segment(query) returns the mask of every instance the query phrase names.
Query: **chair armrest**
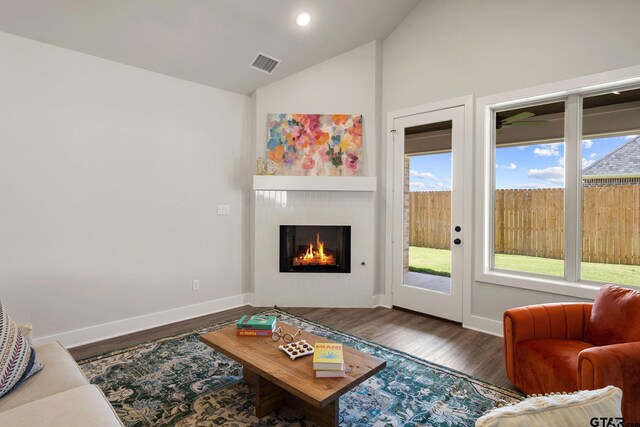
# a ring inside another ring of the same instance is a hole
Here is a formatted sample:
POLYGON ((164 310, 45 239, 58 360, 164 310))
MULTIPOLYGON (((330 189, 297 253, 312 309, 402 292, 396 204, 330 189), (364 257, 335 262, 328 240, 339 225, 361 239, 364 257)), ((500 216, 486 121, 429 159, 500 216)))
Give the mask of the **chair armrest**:
POLYGON ((583 340, 586 325, 591 313, 592 303, 558 303, 554 304, 534 305, 510 309, 505 312, 503 320, 505 353, 505 365, 509 379, 514 383, 514 365, 516 361, 515 348, 518 342, 535 339, 558 339, 583 340))
POLYGON ((640 395, 640 342, 631 342, 604 346, 588 348, 580 352, 578 359, 578 389, 595 389, 602 388, 608 385, 613 385, 623 390, 623 413, 626 423, 640 422, 640 407, 637 400, 640 395))
POLYGON ((578 383, 579 389, 594 389, 601 388, 607 385, 614 385, 624 390, 624 381, 637 382, 640 386, 640 342, 632 342, 605 346, 593 347, 581 351, 578 358, 578 366, 579 372, 578 383))

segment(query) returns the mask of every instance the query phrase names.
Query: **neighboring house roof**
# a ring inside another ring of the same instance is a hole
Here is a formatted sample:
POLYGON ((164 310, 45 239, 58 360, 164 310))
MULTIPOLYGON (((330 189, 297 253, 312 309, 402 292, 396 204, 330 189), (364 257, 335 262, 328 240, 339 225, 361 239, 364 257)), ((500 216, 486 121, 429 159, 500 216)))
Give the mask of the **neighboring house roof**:
POLYGON ((583 178, 587 179, 600 177, 626 176, 640 176, 640 135, 622 145, 618 148, 592 164, 582 171, 583 178))

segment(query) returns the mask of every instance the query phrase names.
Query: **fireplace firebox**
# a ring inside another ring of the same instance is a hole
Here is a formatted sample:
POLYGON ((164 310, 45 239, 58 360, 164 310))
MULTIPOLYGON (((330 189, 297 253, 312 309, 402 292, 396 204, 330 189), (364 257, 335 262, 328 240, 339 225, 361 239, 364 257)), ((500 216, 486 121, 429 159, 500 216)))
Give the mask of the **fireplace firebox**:
POLYGON ((280 272, 325 273, 350 273, 351 267, 351 226, 306 225, 280 225, 280 272))

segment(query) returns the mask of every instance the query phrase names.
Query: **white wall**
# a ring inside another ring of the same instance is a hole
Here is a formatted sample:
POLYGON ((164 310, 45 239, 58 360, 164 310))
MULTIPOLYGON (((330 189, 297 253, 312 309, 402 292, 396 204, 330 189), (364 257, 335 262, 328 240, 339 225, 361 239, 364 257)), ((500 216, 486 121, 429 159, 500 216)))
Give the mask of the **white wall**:
MULTIPOLYGON (((640 13, 640 2, 633 0, 608 1, 556 0, 539 0, 532 2, 516 2, 508 0, 463 1, 437 0, 423 0, 383 43, 383 113, 466 95, 483 96, 640 64, 640 33, 637 28, 637 17, 640 13)), ((471 311, 474 315, 501 322, 502 312, 509 307, 542 302, 579 300, 569 297, 475 282, 471 289, 471 311)), ((496 323, 489 322, 478 327, 495 328, 496 323)), ((467 243, 475 233, 471 230, 465 234, 467 243)), ((383 182, 383 192, 390 183, 383 182)), ((382 230, 387 219, 383 217, 382 230)))
MULTIPOLYGON (((0 273, 0 297, 15 320, 34 322, 36 336, 41 337, 151 313, 232 297, 223 301, 242 301, 236 297, 245 291, 248 219, 244 204, 249 185, 246 174, 250 106, 249 98, 14 36, 0 32, 0 273), (217 204, 230 204, 232 216, 216 216, 217 204), (191 279, 201 279, 201 292, 191 292, 191 279)), ((166 321, 212 308, 206 304, 150 317, 154 321, 166 321)), ((102 338, 94 334, 122 333, 128 325, 120 323, 93 330, 84 330, 83 340, 102 338)), ((131 323, 141 327, 149 326, 143 318, 131 323)), ((62 335, 75 344, 78 336, 62 335)))
MULTIPOLYGON (((377 193, 342 194, 301 192, 287 196, 287 206, 281 206, 261 196, 255 196, 253 227, 253 263, 255 274, 253 287, 258 305, 287 304, 302 306, 348 306, 371 307, 374 294, 378 294, 378 274, 377 193), (303 274, 277 272, 277 224, 289 224, 294 217, 297 223, 336 224, 352 223, 352 274, 303 274), (365 261, 366 267, 360 267, 360 261, 365 261)), ((363 176, 378 176, 378 141, 381 92, 381 44, 372 42, 274 83, 256 90, 253 100, 255 104, 255 158, 266 155, 267 113, 338 113, 363 115, 363 176)))
POLYGON ((606 0, 541 0, 522 2, 507 0, 423 0, 383 43, 383 103, 385 112, 450 98, 472 94, 480 96, 508 91, 634 65, 640 63, 640 32, 637 27, 637 18, 640 13, 640 2, 633 0, 618 0, 614 2, 606 0))

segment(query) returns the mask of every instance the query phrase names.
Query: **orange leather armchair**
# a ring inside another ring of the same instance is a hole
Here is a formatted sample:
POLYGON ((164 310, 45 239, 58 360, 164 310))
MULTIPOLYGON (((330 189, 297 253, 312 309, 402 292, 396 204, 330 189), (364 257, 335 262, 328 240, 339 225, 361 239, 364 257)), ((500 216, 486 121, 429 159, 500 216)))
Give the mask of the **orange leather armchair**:
POLYGON ((535 305, 507 310, 504 315, 505 360, 508 377, 515 386, 527 394, 541 394, 553 392, 569 392, 586 389, 598 389, 612 384, 623 390, 623 415, 626 423, 640 422, 640 292, 607 284, 599 290, 594 303, 566 303, 535 305))

